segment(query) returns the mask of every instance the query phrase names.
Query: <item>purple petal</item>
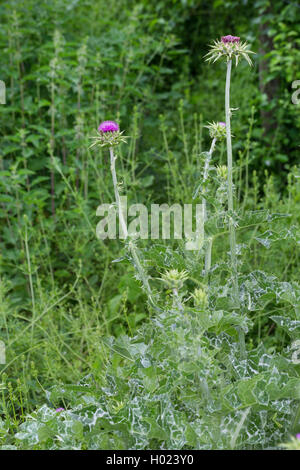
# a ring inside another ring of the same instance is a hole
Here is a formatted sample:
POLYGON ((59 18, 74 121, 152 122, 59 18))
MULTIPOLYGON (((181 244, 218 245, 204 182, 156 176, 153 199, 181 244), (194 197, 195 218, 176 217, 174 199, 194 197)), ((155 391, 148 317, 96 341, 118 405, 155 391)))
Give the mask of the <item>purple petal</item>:
POLYGON ((104 121, 99 125, 98 130, 100 132, 114 132, 119 131, 119 127, 117 123, 113 121, 104 121))
POLYGON ((233 36, 231 35, 226 35, 228 36, 223 36, 221 37, 221 41, 226 44, 227 43, 238 43, 240 41, 240 37, 233 36))

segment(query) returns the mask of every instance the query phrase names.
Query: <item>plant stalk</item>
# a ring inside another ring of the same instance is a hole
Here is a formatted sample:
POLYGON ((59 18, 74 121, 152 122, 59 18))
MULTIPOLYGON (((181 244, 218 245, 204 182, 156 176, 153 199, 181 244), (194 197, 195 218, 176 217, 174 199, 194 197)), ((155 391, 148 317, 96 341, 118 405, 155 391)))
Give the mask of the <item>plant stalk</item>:
POLYGON ((231 74, 232 60, 227 61, 226 87, 225 90, 225 103, 226 125, 227 154, 228 179, 227 186, 228 197, 229 227, 230 252, 231 260, 231 266, 233 274, 233 285, 234 299, 237 304, 239 304, 238 293, 237 264, 236 249, 236 236, 234 224, 233 219, 233 212, 234 208, 233 203, 233 198, 232 161, 232 153, 231 130, 230 115, 231 117, 230 106, 230 86, 231 74))
MULTIPOLYGON (((209 238, 205 243, 205 269, 204 271, 206 277, 211 267, 212 240, 212 238, 209 238)), ((208 178, 209 165, 211 160, 212 156, 216 143, 216 138, 214 137, 212 141, 210 149, 205 160, 204 170, 203 175, 203 183, 205 183, 208 178)), ((203 195, 202 200, 202 208, 203 222, 205 225, 205 223, 207 219, 207 208, 206 199, 203 195)), ((203 192, 205 193, 205 187, 203 192)))
MULTIPOLYGON (((233 168, 232 152, 231 131, 231 124, 230 120, 231 116, 230 105, 230 86, 231 76, 232 60, 228 60, 227 67, 225 93, 225 104, 226 126, 227 156, 227 163, 228 179, 227 183, 228 203, 229 231, 231 266, 233 277, 233 298, 235 307, 239 308, 240 305, 239 298, 238 275, 237 270, 236 240, 236 234, 233 217, 234 213, 233 194, 233 180, 232 176, 233 168)), ((240 353, 242 358, 245 358, 246 353, 245 344, 245 334, 241 327, 237 328, 239 337, 240 353)))
MULTIPOLYGON (((121 226, 124 238, 127 239, 128 237, 128 232, 122 209, 120 197, 119 193, 118 184, 116 173, 115 164, 116 157, 114 155, 113 149, 111 146, 110 149, 111 171, 114 189, 116 203, 118 210, 119 215, 119 219, 121 226)), ((128 244, 130 251, 141 280, 148 294, 148 297, 152 306, 157 310, 159 308, 155 305, 151 288, 149 284, 148 278, 142 266, 133 242, 130 240, 128 244)))

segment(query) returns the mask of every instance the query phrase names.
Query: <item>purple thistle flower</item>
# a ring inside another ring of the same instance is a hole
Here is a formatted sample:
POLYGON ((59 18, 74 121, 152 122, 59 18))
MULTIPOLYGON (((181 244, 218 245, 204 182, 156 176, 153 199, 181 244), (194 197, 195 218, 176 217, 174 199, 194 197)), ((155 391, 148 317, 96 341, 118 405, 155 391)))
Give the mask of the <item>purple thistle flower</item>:
POLYGON ((238 43, 240 41, 240 37, 233 36, 231 35, 226 35, 228 36, 223 36, 222 35, 221 40, 224 44, 231 43, 238 43))
POLYGON ((98 128, 98 131, 102 133, 111 132, 115 132, 119 131, 119 127, 117 123, 113 121, 105 121, 101 123, 98 128))
POLYGON ((218 124, 221 126, 226 127, 226 123, 224 122, 219 122, 218 124))
POLYGON ((300 440, 300 433, 298 433, 297 435, 296 433, 296 438, 300 440))
POLYGON ((64 411, 64 408, 60 407, 61 408, 58 408, 54 411, 58 413, 64 411))

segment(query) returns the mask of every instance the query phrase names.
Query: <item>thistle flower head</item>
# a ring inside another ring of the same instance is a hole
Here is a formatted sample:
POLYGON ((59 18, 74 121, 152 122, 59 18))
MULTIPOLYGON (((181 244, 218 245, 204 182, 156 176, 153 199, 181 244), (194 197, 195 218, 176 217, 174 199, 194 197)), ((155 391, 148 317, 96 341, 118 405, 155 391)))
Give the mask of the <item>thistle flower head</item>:
POLYGON ((90 147, 91 148, 97 145, 101 147, 111 147, 119 145, 122 142, 126 143, 126 136, 123 135, 123 131, 120 133, 119 126, 116 122, 112 121, 103 121, 98 128, 98 135, 93 137, 92 136, 93 142, 90 147))
POLYGON ((187 272, 185 270, 181 271, 179 271, 176 269, 172 269, 167 271, 166 270, 165 274, 161 275, 161 280, 165 283, 168 288, 173 289, 178 289, 182 288, 183 284, 188 278, 187 272))
POLYGON ((57 413, 64 411, 64 408, 60 407, 61 408, 58 408, 54 411, 57 413))
POLYGON ((98 130, 100 133, 115 132, 119 131, 119 125, 114 121, 113 121, 107 120, 109 121, 104 121, 99 125, 98 130))
POLYGON ((244 58, 248 63, 251 67, 252 62, 248 54, 255 54, 248 49, 249 46, 247 42, 242 42, 239 37, 235 36, 228 35, 222 37, 221 40, 214 41, 210 47, 210 51, 206 56, 206 61, 215 63, 219 58, 225 58, 227 62, 235 59, 236 67, 240 59, 244 58))
POLYGON ((226 136, 226 125, 224 122, 220 122, 216 123, 217 122, 211 122, 213 123, 208 123, 208 125, 206 126, 209 130, 209 134, 211 138, 215 138, 217 140, 221 140, 225 138, 226 136))

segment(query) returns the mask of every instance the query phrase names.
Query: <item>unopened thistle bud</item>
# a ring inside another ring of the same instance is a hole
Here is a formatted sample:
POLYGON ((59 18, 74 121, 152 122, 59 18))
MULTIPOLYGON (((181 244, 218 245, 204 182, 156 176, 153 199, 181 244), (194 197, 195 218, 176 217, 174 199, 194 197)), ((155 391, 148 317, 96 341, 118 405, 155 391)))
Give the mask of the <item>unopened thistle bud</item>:
POLYGON ((214 43, 209 47, 211 48, 210 52, 206 55, 207 59, 206 60, 210 62, 215 62, 219 59, 224 57, 228 63, 229 60, 235 59, 235 64, 238 65, 240 58, 244 58, 248 63, 251 67, 252 62, 248 54, 255 54, 248 49, 248 43, 240 41, 240 38, 235 36, 228 35, 222 37, 221 40, 214 41, 214 43))
POLYGON ((95 147, 93 146, 98 145, 101 147, 113 147, 118 145, 122 142, 126 143, 126 136, 123 136, 123 131, 120 133, 119 126, 116 122, 112 121, 104 121, 99 125, 98 130, 98 135, 92 138, 93 142, 90 148, 95 147))
POLYGON ((184 282, 188 279, 188 276, 186 271, 185 270, 181 271, 179 271, 176 269, 171 269, 173 270, 166 271, 166 273, 162 275, 161 276, 161 280, 165 283, 168 288, 172 289, 176 289, 178 290, 183 287, 184 282))
POLYGON ((225 165, 220 165, 222 166, 217 166, 216 170, 217 174, 218 177, 223 180, 227 180, 227 166, 225 165))
POLYGON ((194 302, 195 307, 199 307, 204 308, 207 306, 208 302, 207 294, 206 293, 203 289, 199 288, 200 289, 195 289, 194 293, 192 295, 194 302))
POLYGON ((209 134, 211 138, 215 138, 217 140, 223 140, 226 136, 226 124, 223 122, 219 122, 217 123, 214 122, 210 123, 206 126, 209 130, 209 134))

